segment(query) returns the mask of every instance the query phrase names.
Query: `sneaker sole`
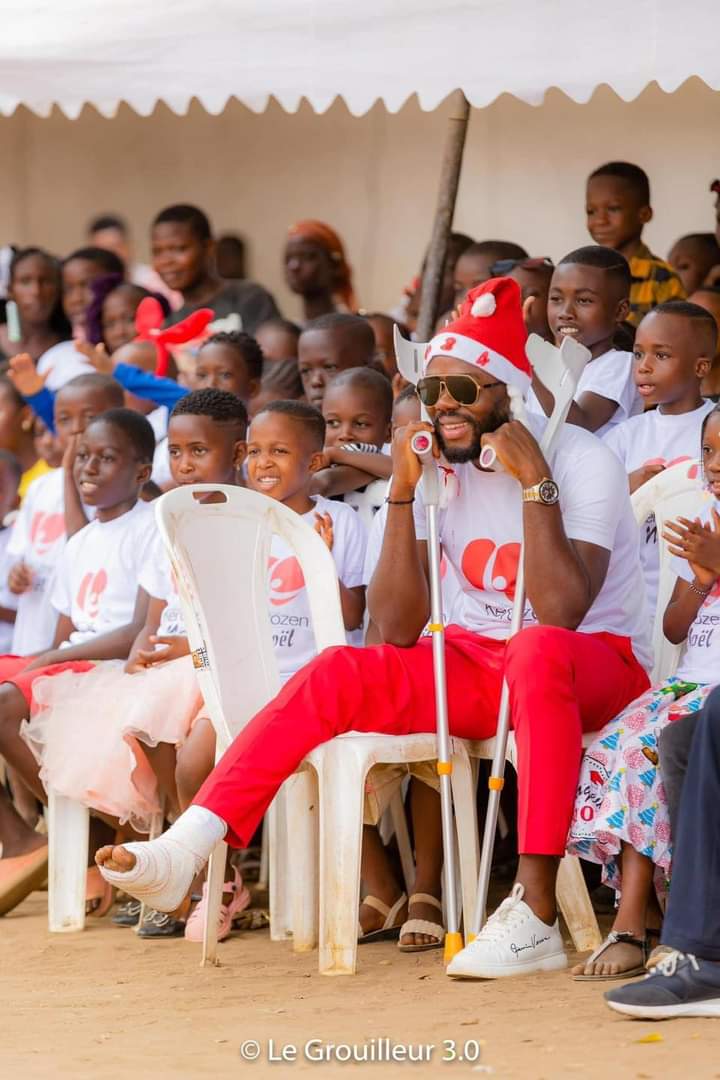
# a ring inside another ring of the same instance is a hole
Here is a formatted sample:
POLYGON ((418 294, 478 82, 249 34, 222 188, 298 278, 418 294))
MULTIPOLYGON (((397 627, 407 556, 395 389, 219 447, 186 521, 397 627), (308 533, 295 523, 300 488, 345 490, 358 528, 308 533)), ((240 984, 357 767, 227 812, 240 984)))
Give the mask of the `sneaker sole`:
POLYGON ((607 1006, 617 1012, 634 1018, 656 1020, 676 1018, 708 1018, 720 1016, 720 998, 705 1002, 660 1006, 642 1006, 606 1001, 607 1006))
POLYGON ((485 966, 470 972, 446 972, 452 978, 472 980, 477 979, 491 979, 566 969, 568 965, 568 957, 564 952, 560 954, 554 954, 538 960, 522 962, 510 965, 485 966))

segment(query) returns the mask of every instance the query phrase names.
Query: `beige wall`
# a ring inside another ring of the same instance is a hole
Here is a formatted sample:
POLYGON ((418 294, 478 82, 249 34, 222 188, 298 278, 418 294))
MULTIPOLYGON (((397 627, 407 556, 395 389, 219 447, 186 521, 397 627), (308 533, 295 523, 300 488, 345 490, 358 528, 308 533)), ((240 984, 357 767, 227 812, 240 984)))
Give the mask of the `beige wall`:
MULTIPOLYGON (((379 105, 363 118, 352 118, 341 103, 319 117, 307 107, 290 116, 275 104, 259 117, 234 102, 215 118, 196 106, 182 119, 162 107, 145 120, 125 108, 111 121, 86 108, 79 121, 69 121, 58 113, 43 121, 21 110, 12 118, 0 119, 0 241, 35 242, 64 253, 83 239, 83 225, 94 212, 111 209, 129 217, 140 253, 146 255, 146 227, 152 214, 171 201, 195 201, 209 211, 217 231, 238 228, 249 240, 252 275, 273 289, 289 315, 297 315, 297 306, 283 286, 280 259, 285 228, 296 218, 314 216, 330 222, 344 234, 356 272, 359 297, 366 308, 391 307, 418 265, 429 232, 443 142, 445 108, 426 115, 412 102, 393 117, 379 105)), ((542 108, 532 108, 506 96, 472 115, 455 225, 479 239, 490 236, 518 240, 533 254, 557 256, 586 241, 583 213, 584 178, 591 168, 610 158, 629 158, 649 170, 656 216, 646 235, 661 255, 682 232, 712 229, 713 216, 708 181, 720 173, 720 96, 695 79, 670 96, 653 87, 629 105, 602 88, 586 106, 575 105, 558 92, 551 92, 542 108)))

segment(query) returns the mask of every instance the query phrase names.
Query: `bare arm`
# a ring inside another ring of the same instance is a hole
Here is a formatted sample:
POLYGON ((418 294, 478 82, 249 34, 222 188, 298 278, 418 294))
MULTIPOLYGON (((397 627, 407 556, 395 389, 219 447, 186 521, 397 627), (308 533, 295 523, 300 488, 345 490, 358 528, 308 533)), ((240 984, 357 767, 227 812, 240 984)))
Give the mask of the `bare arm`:
POLYGON ((325 468, 315 473, 311 485, 310 494, 323 496, 327 498, 337 495, 342 495, 364 487, 376 478, 358 468, 343 465, 331 468, 325 468))
POLYGON ((64 482, 64 514, 66 535, 68 539, 83 528, 88 522, 74 478, 73 469, 79 440, 79 436, 72 436, 69 442, 63 458, 64 482))
POLYGON ((690 583, 678 577, 663 618, 663 632, 666 638, 674 644, 681 644, 686 638, 690 627, 694 621, 705 597, 702 593, 691 588, 690 583))
MULTIPOLYGON (((568 412, 567 422, 594 432, 602 427, 612 418, 618 407, 617 402, 589 391, 582 394, 578 401, 573 401, 568 412)), ((537 376, 533 376, 532 387, 546 416, 550 416, 554 406, 554 396, 544 385, 537 376)))
POLYGON ((144 590, 138 588, 134 613, 130 623, 104 634, 94 636, 91 640, 77 645, 59 648, 60 644, 67 639, 74 628, 70 619, 64 615, 59 615, 53 649, 35 658, 28 666, 27 671, 54 664, 78 660, 91 660, 95 661, 126 658, 138 634, 144 625, 147 613, 148 597, 144 590))
POLYGON ((685 640, 689 629, 705 599, 720 576, 720 517, 713 508, 713 526, 683 518, 666 523, 664 537, 668 542, 670 553, 687 561, 694 575, 693 583, 678 579, 664 615, 663 630, 666 637, 676 645, 685 640))
POLYGON ((430 611, 428 577, 427 544, 416 539, 412 502, 421 473, 420 463, 410 447, 412 436, 419 430, 432 431, 431 425, 417 422, 396 431, 393 443, 393 477, 390 488, 387 519, 380 556, 368 590, 368 609, 380 638, 387 643, 409 648, 415 644, 428 619, 430 611))
MULTIPOLYGON (((574 630, 579 626, 603 585, 610 559, 610 551, 595 544, 573 540, 567 537, 559 504, 552 506, 536 503, 525 503, 523 509, 525 586, 528 599, 540 623, 574 630)), ((552 478, 551 470, 533 436, 520 422, 512 421, 490 435, 483 436, 483 446, 492 444, 506 470, 517 478, 523 488, 532 487, 544 478, 552 478)))
POLYGON ((392 474, 392 457, 387 454, 348 450, 340 446, 325 449, 324 456, 331 465, 340 466, 347 466, 364 472, 375 479, 389 479, 392 474))
POLYGON ((352 631, 357 629, 362 625, 365 609, 365 590, 364 586, 348 588, 343 583, 339 582, 341 605, 345 630, 352 631))

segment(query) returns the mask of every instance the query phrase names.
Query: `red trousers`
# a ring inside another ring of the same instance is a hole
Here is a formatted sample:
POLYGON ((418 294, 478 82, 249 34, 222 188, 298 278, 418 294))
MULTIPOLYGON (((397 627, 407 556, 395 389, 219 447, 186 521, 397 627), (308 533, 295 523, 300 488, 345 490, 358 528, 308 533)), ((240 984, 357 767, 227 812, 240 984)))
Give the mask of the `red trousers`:
MULTIPOLYGON (((495 734, 504 663, 510 692, 512 721, 518 748, 519 816, 519 853, 563 855, 574 802, 580 764, 582 732, 598 730, 650 685, 646 673, 635 659, 628 640, 607 634, 587 635, 553 627, 538 626, 525 629, 506 645, 455 627, 448 628, 446 643, 449 724, 451 735, 482 740, 495 734)), ((410 649, 386 645, 363 648, 338 647, 326 650, 293 677, 274 700, 252 719, 227 751, 194 800, 227 822, 230 846, 246 847, 279 787, 314 747, 348 731, 401 735, 435 730, 433 667, 430 639, 423 639, 410 649)))

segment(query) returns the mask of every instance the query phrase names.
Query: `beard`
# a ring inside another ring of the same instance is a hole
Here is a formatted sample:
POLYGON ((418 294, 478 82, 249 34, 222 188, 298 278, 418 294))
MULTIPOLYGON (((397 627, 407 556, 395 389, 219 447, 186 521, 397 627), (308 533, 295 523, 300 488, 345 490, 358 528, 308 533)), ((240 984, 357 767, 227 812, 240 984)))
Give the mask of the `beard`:
POLYGON ((495 408, 481 423, 467 413, 451 412, 442 415, 467 422, 471 426, 472 434, 470 443, 465 446, 456 446, 446 443, 443 437, 442 428, 437 418, 434 422, 435 433, 439 447, 444 458, 450 464, 459 464, 478 460, 481 452, 481 440, 483 435, 495 432, 510 419, 509 406, 505 403, 495 408))

